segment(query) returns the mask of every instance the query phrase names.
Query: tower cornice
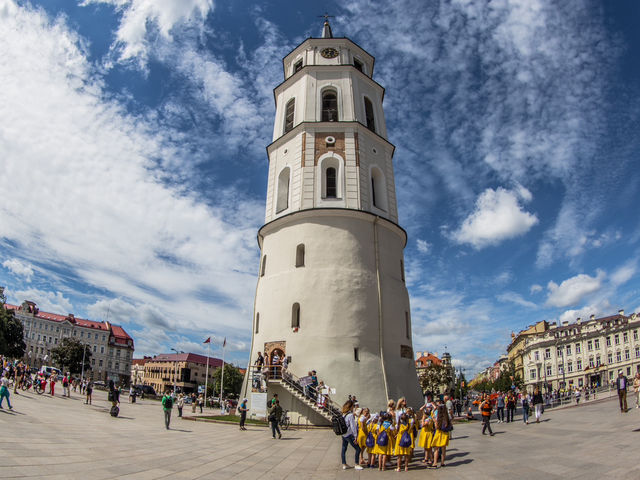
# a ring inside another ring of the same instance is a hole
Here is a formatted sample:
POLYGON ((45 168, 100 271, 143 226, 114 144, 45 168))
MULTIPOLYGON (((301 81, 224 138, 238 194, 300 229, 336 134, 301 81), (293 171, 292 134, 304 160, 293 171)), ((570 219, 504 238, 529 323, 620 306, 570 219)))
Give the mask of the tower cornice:
POLYGON ((352 125, 359 134, 370 135, 383 142, 391 149, 391 157, 392 159, 396 147, 386 139, 368 128, 360 122, 356 121, 335 121, 331 122, 311 121, 302 122, 294 126, 293 129, 278 138, 266 147, 268 160, 272 151, 280 146, 303 131, 320 131, 325 130, 330 131, 335 130, 336 125, 343 127, 352 125))

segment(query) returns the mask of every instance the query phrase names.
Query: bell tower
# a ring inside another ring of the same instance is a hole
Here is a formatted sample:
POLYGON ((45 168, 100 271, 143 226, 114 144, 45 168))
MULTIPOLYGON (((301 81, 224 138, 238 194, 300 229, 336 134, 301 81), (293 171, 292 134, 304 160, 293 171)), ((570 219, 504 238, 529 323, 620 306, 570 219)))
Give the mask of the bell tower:
MULTIPOLYGON (((403 251, 407 240, 406 232, 399 226, 392 159, 395 147, 388 141, 383 106, 384 88, 373 79, 374 58, 350 39, 333 37, 329 22, 325 20, 322 37, 306 39, 283 59, 284 81, 273 90, 276 107, 273 141, 267 148, 269 163, 265 223, 258 233, 261 256, 254 311, 251 362, 263 351, 268 362, 274 352, 289 359, 288 370, 298 378, 315 369, 319 379, 336 392, 330 398, 341 404, 349 394, 356 395, 361 405, 380 410, 389 399, 405 396, 410 404, 418 407, 422 401, 413 360, 409 298, 405 284, 403 251)), ((276 391, 287 409, 315 423, 326 421, 307 411, 299 400, 269 384, 269 391, 276 391)), ((243 392, 250 393, 252 386, 248 375, 243 392)))

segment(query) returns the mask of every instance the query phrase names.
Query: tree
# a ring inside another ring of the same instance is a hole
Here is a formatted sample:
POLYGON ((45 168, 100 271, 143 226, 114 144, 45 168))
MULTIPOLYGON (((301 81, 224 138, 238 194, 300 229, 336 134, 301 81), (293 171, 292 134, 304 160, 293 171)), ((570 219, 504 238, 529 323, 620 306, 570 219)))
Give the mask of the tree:
POLYGON ((15 318, 13 310, 9 310, 5 308, 6 298, 4 295, 4 289, 0 286, 0 353, 10 358, 21 358, 25 353, 26 345, 23 339, 24 333, 22 322, 15 318))
POLYGON ((88 345, 85 345, 76 339, 67 337, 62 339, 60 345, 51 350, 51 354, 54 364, 58 366, 63 370, 67 370, 72 373, 82 373, 83 348, 84 350, 84 371, 90 370, 90 360, 92 354, 88 345))
MULTIPOLYGON (((237 367, 225 363, 224 378, 224 392, 228 395, 230 394, 239 395, 242 387, 244 376, 237 367)), ((219 395, 220 391, 220 385, 222 369, 217 367, 212 376, 213 380, 213 388, 219 395)))
POLYGON ((448 388, 453 381, 453 372, 449 367, 442 365, 430 365, 424 369, 420 376, 420 383, 424 392, 439 393, 442 387, 448 388))

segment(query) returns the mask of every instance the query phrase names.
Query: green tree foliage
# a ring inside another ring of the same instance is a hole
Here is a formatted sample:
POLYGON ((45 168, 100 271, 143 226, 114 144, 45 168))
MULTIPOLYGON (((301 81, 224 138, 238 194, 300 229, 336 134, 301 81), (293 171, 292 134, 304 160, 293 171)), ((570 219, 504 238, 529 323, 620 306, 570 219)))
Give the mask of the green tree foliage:
POLYGON ((463 373, 462 373, 457 377, 456 381, 454 395, 455 398, 463 398, 467 394, 468 390, 468 383, 463 373))
MULTIPOLYGON (((230 364, 225 364, 224 377, 224 388, 225 396, 230 394, 239 395, 241 390, 244 377, 238 368, 230 364)), ((213 388, 218 396, 220 392, 220 385, 222 369, 217 367, 212 375, 213 381, 213 388)))
POLYGON ((84 356, 84 369, 86 373, 90 368, 90 360, 92 354, 88 345, 85 345, 75 338, 71 338, 65 337, 58 346, 51 350, 51 354, 54 365, 60 367, 64 372, 68 371, 74 374, 81 373, 82 369, 83 352, 83 348, 85 349, 84 356))
POLYGON ((4 289, 0 287, 0 353, 10 358, 21 358, 24 354, 26 345, 23 339, 24 334, 22 322, 15 318, 13 310, 9 310, 5 308, 6 299, 4 295, 4 289))
POLYGON ((430 365, 423 370, 420 376, 420 382, 423 392, 439 393, 442 388, 448 388, 453 382, 453 373, 451 369, 441 365, 430 365))
POLYGON ((473 382, 473 389, 480 392, 495 392, 500 391, 505 392, 511 389, 512 385, 514 385, 521 390, 524 386, 524 382, 518 373, 516 373, 515 364, 509 361, 500 373, 499 377, 494 381, 492 381, 487 378, 480 379, 473 382))

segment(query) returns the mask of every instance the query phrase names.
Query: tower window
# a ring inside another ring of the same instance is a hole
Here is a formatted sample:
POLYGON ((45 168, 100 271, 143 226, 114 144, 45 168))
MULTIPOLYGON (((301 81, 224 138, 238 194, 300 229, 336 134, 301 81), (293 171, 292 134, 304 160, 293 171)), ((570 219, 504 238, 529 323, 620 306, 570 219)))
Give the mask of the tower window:
POLYGON ((293 129, 294 124, 295 104, 295 99, 291 99, 286 105, 285 112, 285 122, 284 133, 286 133, 293 129))
POLYGON ((401 276, 402 282, 405 282, 405 278, 404 263, 402 259, 400 261, 400 266, 401 276))
POLYGON ((384 211, 388 210, 387 209, 386 184, 383 174, 377 167, 373 167, 371 171, 371 194, 372 206, 384 211))
POLYGON ((256 334, 260 333, 259 332, 259 325, 260 317, 259 313, 256 313, 255 331, 256 334))
POLYGON ((263 277, 265 275, 266 269, 267 256, 265 254, 262 258, 261 268, 260 272, 260 276, 263 277))
POLYGON ((291 326, 293 328, 299 328, 300 326, 300 307, 299 303, 294 303, 292 307, 292 311, 291 326))
POLYGON ((338 117, 337 96, 336 92, 332 90, 326 90, 322 95, 322 116, 321 121, 325 122, 327 121, 329 122, 338 121, 338 117))
POLYGON ((405 322, 406 338, 409 339, 411 338, 410 330, 410 326, 409 313, 407 312, 405 312, 405 322))
POLYGON ((358 362, 360 361, 359 356, 359 349, 356 347, 354 347, 354 361, 358 362))
POLYGON ((286 166, 280 173, 278 179, 278 187, 276 209, 276 213, 280 213, 288 208, 289 186, 290 169, 286 166))
POLYGON ((294 74, 303 68, 303 63, 302 59, 300 60, 294 64, 294 74))
POLYGON ((364 100, 365 111, 366 123, 367 128, 374 132, 375 132, 375 124, 373 107, 372 103, 369 99, 365 97, 364 100))
POLYGON ((326 198, 337 198, 337 173, 335 168, 329 167, 326 171, 326 198))
POLYGON ((296 267, 301 267, 305 266, 305 245, 303 244, 298 244, 296 250, 296 267))
POLYGON ((354 66, 358 71, 363 72, 363 63, 357 59, 354 58, 354 66))

